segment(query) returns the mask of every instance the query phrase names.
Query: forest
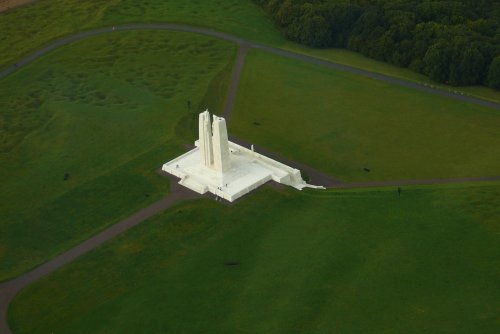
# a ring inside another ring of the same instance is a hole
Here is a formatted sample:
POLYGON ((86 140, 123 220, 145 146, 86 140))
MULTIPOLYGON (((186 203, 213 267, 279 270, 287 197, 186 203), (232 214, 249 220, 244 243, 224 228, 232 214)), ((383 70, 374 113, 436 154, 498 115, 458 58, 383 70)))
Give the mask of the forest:
POLYGON ((435 81, 455 86, 476 85, 484 85, 500 90, 500 1, 496 0, 259 0, 253 0, 269 14, 288 39, 310 46, 324 48, 329 47, 344 48, 361 53, 371 58, 387 62, 425 74, 435 81))

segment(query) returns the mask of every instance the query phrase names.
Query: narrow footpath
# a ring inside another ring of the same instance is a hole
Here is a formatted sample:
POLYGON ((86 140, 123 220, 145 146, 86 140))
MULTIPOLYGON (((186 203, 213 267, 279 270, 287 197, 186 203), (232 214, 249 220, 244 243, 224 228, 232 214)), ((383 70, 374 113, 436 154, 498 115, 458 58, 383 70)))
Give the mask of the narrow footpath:
POLYGON ((106 27, 85 31, 61 38, 23 58, 0 71, 0 79, 4 78, 38 58, 62 46, 93 36, 122 31, 149 30, 163 30, 195 33, 212 37, 231 42, 238 45, 261 50, 288 58, 296 59, 318 65, 363 76, 401 86, 451 98, 465 102, 472 103, 497 109, 500 109, 500 103, 490 101, 461 94, 457 92, 447 91, 439 89, 426 85, 373 72, 314 57, 299 53, 265 45, 248 40, 226 33, 206 28, 180 24, 161 23, 141 24, 129 24, 106 27))
POLYGON ((245 60, 247 52, 249 48, 248 45, 240 45, 237 56, 235 64, 233 70, 231 80, 226 98, 225 104, 223 112, 223 116, 228 124, 230 120, 231 113, 233 109, 236 97, 236 95, 239 83, 245 60))
POLYGON ((178 184, 178 180, 166 174, 170 180, 170 190, 168 195, 164 198, 152 204, 120 222, 115 224, 80 244, 61 254, 49 261, 26 273, 12 280, 0 284, 0 334, 7 334, 11 333, 6 320, 8 306, 17 293, 26 286, 49 274, 80 256, 94 249, 102 244, 151 217, 184 200, 201 198, 202 196, 178 184))

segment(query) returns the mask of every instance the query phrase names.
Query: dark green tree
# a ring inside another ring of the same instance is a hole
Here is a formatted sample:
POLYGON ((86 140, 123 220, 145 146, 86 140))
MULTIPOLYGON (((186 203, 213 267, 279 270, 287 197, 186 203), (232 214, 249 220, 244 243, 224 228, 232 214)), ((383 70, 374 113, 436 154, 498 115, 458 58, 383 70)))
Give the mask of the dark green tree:
POLYGON ((488 66, 500 52, 500 1, 482 0, 252 0, 264 8, 281 29, 286 37, 297 42, 317 47, 346 47, 351 50, 359 52, 369 57, 385 61, 426 74, 436 81, 457 85, 467 85, 486 84, 495 81, 495 67, 488 66))
POLYGON ((424 58, 426 69, 426 74, 432 79, 439 82, 447 82, 449 78, 450 72, 450 65, 451 61, 452 51, 449 45, 444 42, 440 42, 430 47, 426 54, 424 58))
POLYGON ((469 47, 463 52, 461 62, 459 68, 461 80, 458 84, 465 85, 473 85, 480 84, 482 79, 485 76, 486 68, 485 60, 482 54, 478 49, 474 47, 469 47))
POLYGON ((497 56, 493 61, 490 66, 488 74, 488 85, 492 88, 499 90, 500 88, 500 56, 497 56))

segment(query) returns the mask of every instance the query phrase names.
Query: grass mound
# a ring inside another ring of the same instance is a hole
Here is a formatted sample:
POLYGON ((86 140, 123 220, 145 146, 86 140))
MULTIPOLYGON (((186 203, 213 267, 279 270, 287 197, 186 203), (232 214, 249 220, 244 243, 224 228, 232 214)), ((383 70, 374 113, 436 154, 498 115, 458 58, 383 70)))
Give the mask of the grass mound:
MULTIPOLYGON (((38 0, 30 4, 0 14, 0 49, 0 68, 14 62, 22 56, 35 50, 51 41, 66 35, 97 27, 143 22, 174 22, 206 27, 230 33, 248 39, 275 46, 284 47, 299 52, 384 74, 422 83, 433 84, 428 78, 415 72, 365 57, 359 54, 342 49, 313 49, 287 41, 261 9, 250 0, 149 0, 145 1, 127 0, 38 0)), ((467 94, 499 102, 500 92, 481 86, 462 87, 458 90, 467 94)), ((457 88, 441 85, 444 90, 457 90, 457 88)))
POLYGON ((91 38, 55 51, 0 82, 0 101, 5 101, 0 116, 0 180, 2 187, 0 194, 0 246, 0 281, 15 276, 152 202, 166 193, 168 184, 153 173, 164 161, 179 152, 183 125, 179 127, 178 122, 185 117, 192 117, 193 111, 205 101, 204 96, 216 79, 226 81, 219 73, 226 73, 234 58, 235 48, 227 43, 191 34, 144 31, 119 33, 91 38), (190 110, 187 106, 188 99, 193 104, 190 110))
POLYGON ((0 61, 0 67, 13 62, 23 55, 57 38, 71 33, 96 27, 109 26, 127 23, 150 22, 176 22, 208 27, 238 35, 247 38, 270 42, 283 43, 284 39, 272 23, 255 4, 246 0, 185 0, 181 1, 173 0, 150 0, 146 1, 122 0, 38 0, 31 4, 0 14, 0 53, 2 57, 0 61))

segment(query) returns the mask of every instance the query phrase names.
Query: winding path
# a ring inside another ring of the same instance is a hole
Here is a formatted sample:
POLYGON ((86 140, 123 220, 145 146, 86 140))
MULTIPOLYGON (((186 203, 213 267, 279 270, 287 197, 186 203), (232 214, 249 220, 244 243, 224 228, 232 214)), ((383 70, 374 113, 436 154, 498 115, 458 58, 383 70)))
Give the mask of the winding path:
POLYGON ((0 316, 2 317, 0 321, 0 333, 5 334, 11 333, 6 321, 6 317, 8 305, 17 293, 24 287, 59 268, 100 245, 158 213, 163 211, 182 200, 201 198, 202 196, 178 184, 174 178, 167 175, 170 179, 170 192, 166 197, 141 210, 120 222, 115 224, 87 240, 30 271, 25 274, 4 283, 0 284, 0 316))
POLYGON ((151 24, 129 24, 110 27, 105 27, 82 32, 59 39, 27 56, 0 71, 0 79, 4 78, 18 69, 53 50, 70 43, 84 39, 89 37, 117 31, 146 30, 163 30, 196 33, 228 41, 240 45, 261 50, 288 58, 296 59, 314 64, 363 76, 397 85, 447 97, 465 102, 472 103, 493 108, 500 109, 500 103, 485 100, 438 89, 421 84, 345 65, 334 62, 313 57, 279 48, 268 46, 225 33, 205 28, 179 24, 157 23, 151 24))
MULTIPOLYGON (((92 36, 118 31, 149 29, 170 30, 197 33, 226 40, 235 43, 240 46, 234 67, 224 109, 224 116, 229 121, 236 95, 239 80, 247 51, 251 48, 261 49, 275 54, 345 71, 435 94, 441 95, 468 102, 500 109, 500 104, 431 88, 419 84, 374 73, 292 52, 255 43, 227 34, 203 28, 172 24, 132 24, 122 26, 103 28, 84 32, 61 39, 39 50, 16 63, 0 71, 0 80, 36 59, 61 46, 92 36)), ((9 304, 18 292, 25 287, 129 229, 180 201, 203 197, 178 184, 176 179, 169 176, 171 187, 169 194, 164 198, 143 209, 124 220, 115 224, 87 240, 21 276, 0 284, 0 334, 11 334, 6 320, 7 310, 9 304)), ((500 181, 500 176, 477 178, 416 180, 346 183, 325 174, 311 167, 289 159, 262 148, 257 149, 266 155, 302 170, 308 173, 312 183, 323 185, 329 188, 348 188, 394 186, 421 184, 454 183, 490 181, 500 181)), ((248 142, 231 136, 231 140, 245 146, 249 146, 248 142)))

